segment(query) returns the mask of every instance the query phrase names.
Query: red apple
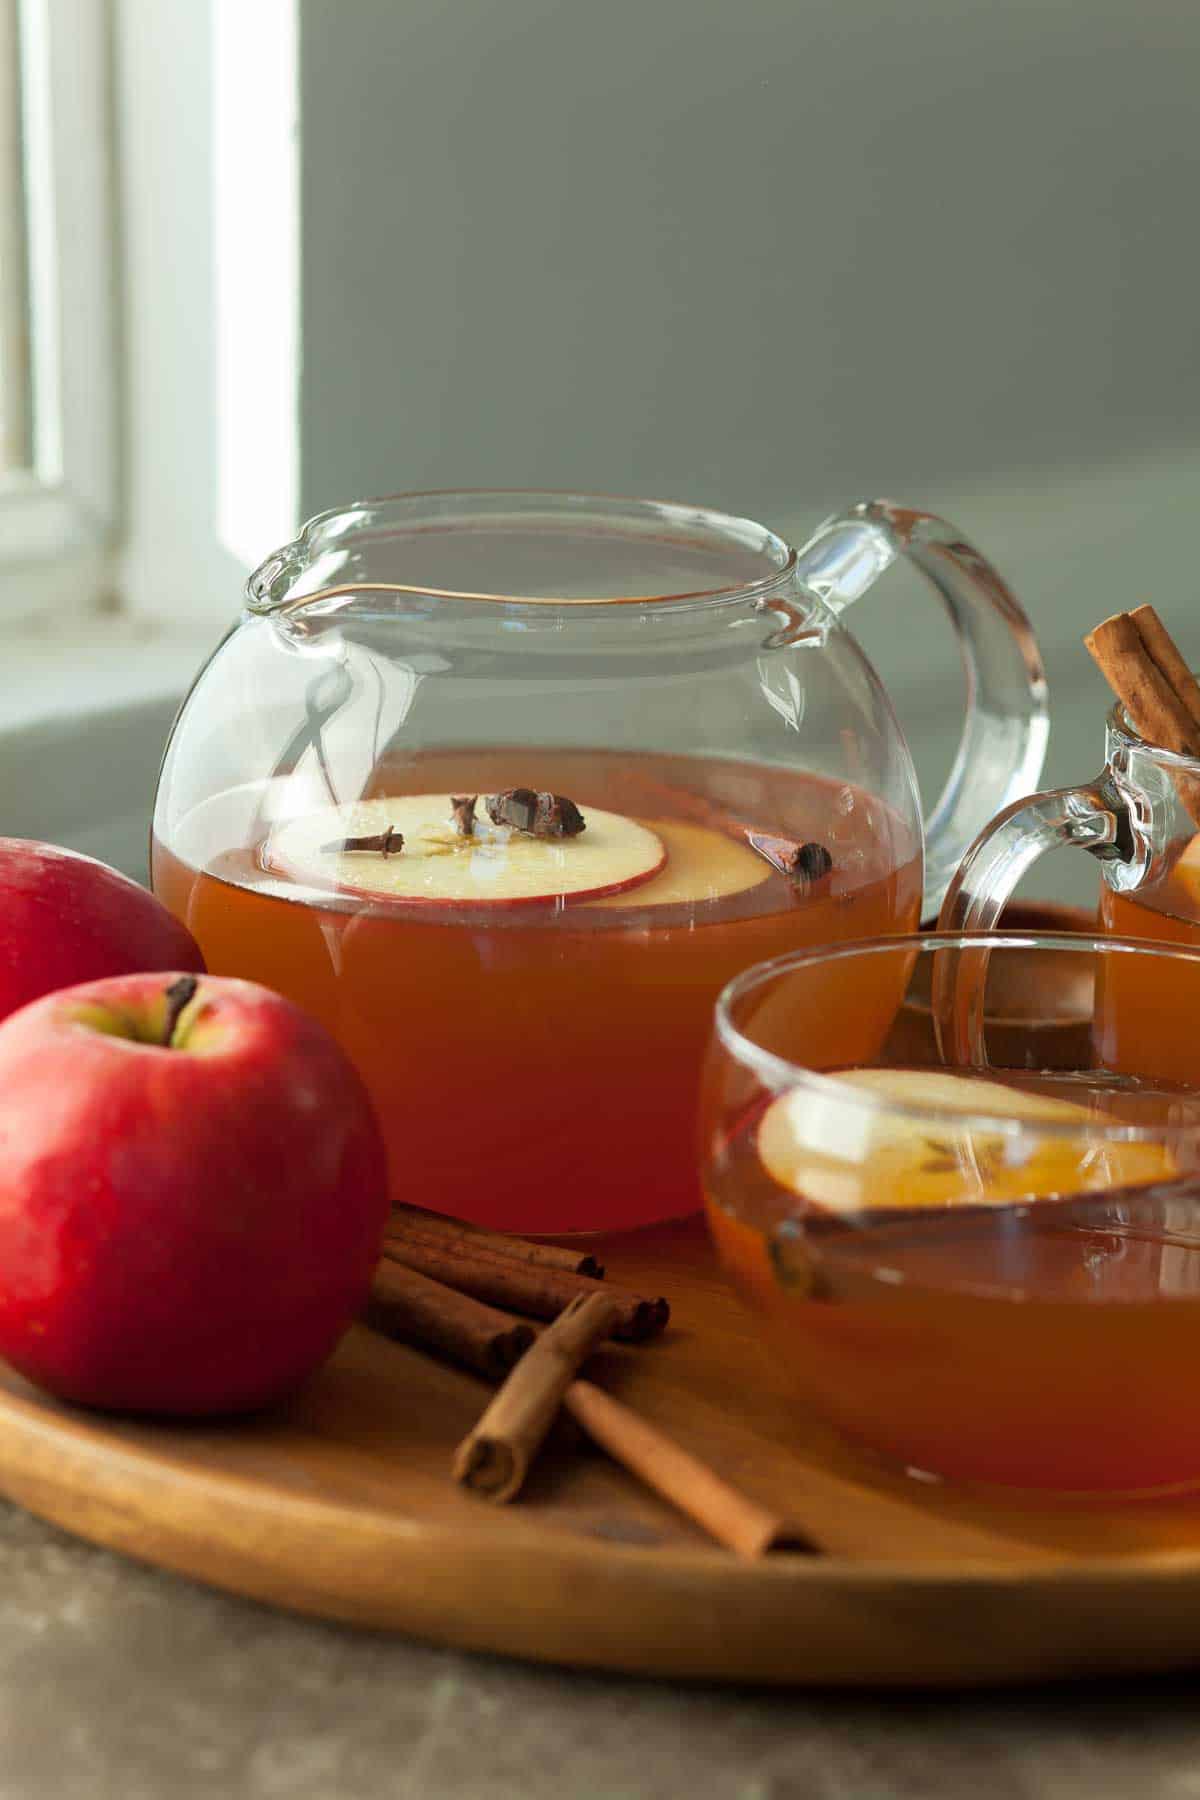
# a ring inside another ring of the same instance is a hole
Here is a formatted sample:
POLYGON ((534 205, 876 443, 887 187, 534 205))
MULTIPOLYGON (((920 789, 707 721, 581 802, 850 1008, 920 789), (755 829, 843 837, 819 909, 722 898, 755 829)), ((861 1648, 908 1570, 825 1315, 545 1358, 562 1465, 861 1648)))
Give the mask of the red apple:
POLYGON ((85 981, 143 970, 204 970, 202 954, 189 932, 146 889, 101 862, 66 849, 29 840, 0 837, 0 1019, 47 993, 85 981))
POLYGON ((385 1151, 371 1103, 353 1066, 324 1028, 280 996, 249 981, 157 974, 113 978, 57 992, 29 1005, 0 1025, 0 1354, 27 1377, 64 1398, 111 1409, 200 1415, 256 1408, 293 1388, 322 1362, 365 1299, 388 1211, 385 1151))

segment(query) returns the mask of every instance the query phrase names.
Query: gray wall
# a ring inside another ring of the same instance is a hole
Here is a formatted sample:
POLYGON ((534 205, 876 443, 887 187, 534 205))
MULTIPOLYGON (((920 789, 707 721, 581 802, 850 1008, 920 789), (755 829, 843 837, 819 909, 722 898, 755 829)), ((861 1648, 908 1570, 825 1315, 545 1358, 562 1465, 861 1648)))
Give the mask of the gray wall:
POLYGON ((1071 464, 1197 439, 1195 199, 1200 192, 1200 7, 1191 0, 450 0, 300 0, 303 263, 302 498, 305 512, 354 494, 466 483, 578 485, 710 501, 775 521, 861 492, 894 491, 919 498, 948 478, 1071 464))
MULTIPOLYGON (((1088 625, 1115 608, 1152 597, 1200 663, 1194 541, 1200 478, 1197 197, 1200 192, 1200 5, 1194 0, 372 0, 300 0, 302 175, 302 506, 307 512, 353 494, 464 484, 583 486, 694 499, 746 511, 800 538, 832 503, 880 491, 946 511, 1001 565, 1034 617, 1051 669, 1054 721, 1047 777, 1061 783, 1094 773, 1108 695, 1079 644, 1088 625)), ((861 613, 860 633, 893 691, 927 790, 938 784, 956 734, 960 684, 954 657, 916 585, 892 576, 861 613)), ((1095 891, 1094 865, 1062 855, 1033 884, 1069 895, 1095 891)))

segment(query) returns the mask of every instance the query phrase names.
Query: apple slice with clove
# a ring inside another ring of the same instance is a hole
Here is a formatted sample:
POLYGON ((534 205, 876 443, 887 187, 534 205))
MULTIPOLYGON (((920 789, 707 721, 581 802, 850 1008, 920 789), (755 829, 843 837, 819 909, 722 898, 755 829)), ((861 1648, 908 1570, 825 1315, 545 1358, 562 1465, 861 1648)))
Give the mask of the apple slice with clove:
POLYGON ((582 827, 571 835, 543 836, 492 821, 482 799, 465 833, 455 818, 462 810, 461 797, 439 794, 372 799, 334 807, 289 822, 273 831, 263 856, 268 867, 308 886, 409 904, 512 905, 593 899, 637 888, 663 871, 668 856, 661 838, 645 825, 619 814, 588 806, 582 827))

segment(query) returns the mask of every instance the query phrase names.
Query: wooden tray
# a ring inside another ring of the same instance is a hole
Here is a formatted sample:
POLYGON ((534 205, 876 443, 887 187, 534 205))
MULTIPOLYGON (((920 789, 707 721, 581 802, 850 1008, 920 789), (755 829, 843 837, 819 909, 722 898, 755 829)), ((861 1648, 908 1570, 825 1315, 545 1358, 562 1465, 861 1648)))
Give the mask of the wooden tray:
POLYGON ((801 1511, 840 1551, 830 1556, 779 1555, 751 1565, 712 1545, 565 1428, 516 1506, 499 1510, 453 1488, 447 1476, 452 1449, 479 1412, 486 1390, 472 1379, 356 1328, 311 1388, 285 1412, 220 1427, 136 1425, 59 1406, 0 1369, 0 1485, 14 1500, 82 1537, 243 1595, 312 1614, 406 1632, 442 1644, 637 1673, 775 1683, 947 1685, 1164 1668, 1200 1658, 1200 1501, 1030 1512, 984 1504, 871 1470, 795 1413, 749 1319, 718 1273, 698 1221, 604 1245, 613 1277, 672 1296, 677 1323, 658 1346, 608 1352, 592 1366, 598 1377, 767 1502, 801 1511))

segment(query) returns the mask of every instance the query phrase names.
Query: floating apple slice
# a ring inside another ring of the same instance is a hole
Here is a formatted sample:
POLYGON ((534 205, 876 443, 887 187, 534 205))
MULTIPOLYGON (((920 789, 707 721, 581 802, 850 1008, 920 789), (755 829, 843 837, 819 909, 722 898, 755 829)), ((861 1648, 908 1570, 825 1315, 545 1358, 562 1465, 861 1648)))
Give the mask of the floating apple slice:
MULTIPOLYGON (((653 827, 666 849, 666 866, 637 890, 636 904, 639 908, 712 902, 756 888, 771 878, 772 870, 762 858, 721 831, 680 820, 655 820, 653 827)), ((625 904, 618 895, 597 903, 610 910, 625 904)), ((596 813, 588 811, 588 830, 596 813)))
POLYGON ((761 1117, 756 1138, 761 1163, 776 1182, 818 1207, 846 1214, 866 1209, 1002 1205, 1031 1196, 1079 1193, 1163 1179, 1178 1173, 1175 1160, 1164 1144, 1107 1140, 1097 1129, 1097 1116, 1086 1106, 989 1080, 932 1070, 860 1069, 832 1078, 829 1095, 795 1090, 776 1098, 761 1117), (987 1124, 992 1118, 1031 1124, 1028 1134, 987 1124), (864 1091, 880 1105, 862 1105, 864 1091), (1053 1132, 1038 1131, 1043 1124, 1059 1128, 1053 1132))
POLYGON ((589 899, 623 892, 648 882, 663 869, 667 854, 661 839, 645 826, 622 815, 587 807, 585 831, 572 838, 540 838, 490 823, 480 802, 472 835, 466 838, 456 829, 449 795, 408 795, 339 805, 289 822, 271 833, 264 859, 269 867, 316 888, 333 888, 379 899, 431 904, 515 904, 589 899), (376 838, 382 847, 373 850, 341 848, 347 839, 376 838))

